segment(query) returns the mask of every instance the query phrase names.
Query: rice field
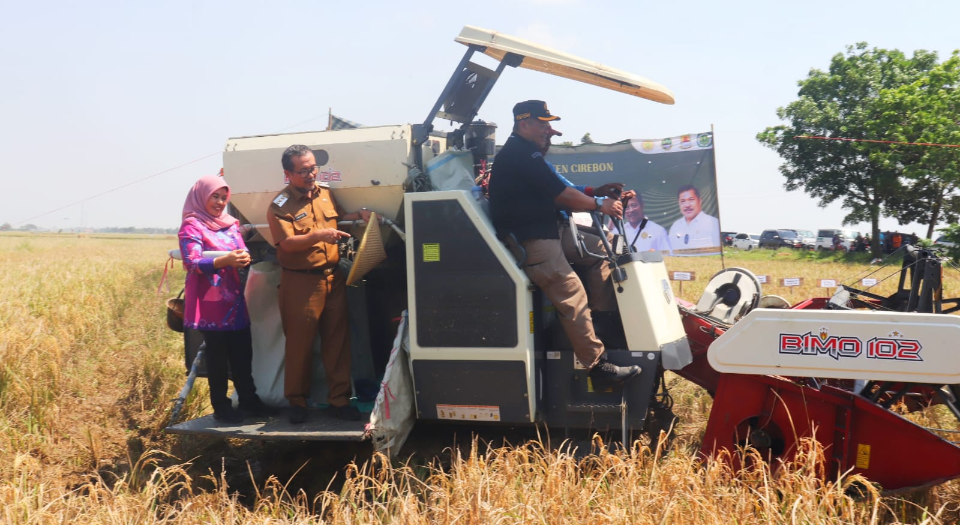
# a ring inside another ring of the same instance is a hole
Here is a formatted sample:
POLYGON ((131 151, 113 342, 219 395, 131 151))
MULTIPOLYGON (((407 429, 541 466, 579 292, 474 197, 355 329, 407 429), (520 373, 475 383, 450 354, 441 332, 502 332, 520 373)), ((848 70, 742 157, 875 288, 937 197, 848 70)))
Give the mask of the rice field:
MULTIPOLYGON (((695 524, 768 523, 958 523, 960 483, 954 481, 925 491, 892 497, 870 489, 854 498, 846 489, 858 479, 823 483, 816 474, 816 459, 824 452, 811 443, 796 462, 773 473, 760 465, 732 473, 723 461, 698 462, 696 454, 710 408, 710 396, 674 376, 670 383, 681 421, 671 447, 649 449, 643 439, 627 450, 596 447, 597 453, 585 456, 535 438, 513 445, 468 438, 431 452, 406 450, 397 461, 335 445, 262 444, 165 435, 171 403, 184 381, 181 337, 164 326, 165 299, 178 293, 184 272, 175 264, 169 290, 156 291, 168 250, 177 246, 174 236, 79 236, 8 233, 0 236, 0 520, 4 523, 584 523, 672 523, 695 524)), ((831 293, 818 285, 821 279, 885 278, 889 272, 863 261, 783 252, 761 251, 706 258, 669 258, 667 270, 696 273, 695 281, 673 283, 676 295, 695 303, 710 277, 724 266, 744 267, 771 280, 764 290, 792 301, 831 293), (803 278, 799 287, 779 286, 782 278, 803 278)), ((199 380, 184 409, 188 418, 209 412, 205 381, 199 380)), ((930 409, 914 416, 931 425, 957 425, 941 409, 930 409)), ((960 295, 960 272, 945 273, 945 297, 960 295)), ((897 287, 893 279, 880 282, 874 290, 888 294, 897 287)))

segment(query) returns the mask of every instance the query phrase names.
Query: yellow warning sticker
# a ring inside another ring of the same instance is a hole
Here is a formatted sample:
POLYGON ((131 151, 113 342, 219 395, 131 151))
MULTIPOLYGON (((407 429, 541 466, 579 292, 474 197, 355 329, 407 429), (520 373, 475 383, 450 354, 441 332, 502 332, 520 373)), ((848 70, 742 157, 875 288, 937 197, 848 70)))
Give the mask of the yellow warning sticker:
MULTIPOLYGON (((587 393, 602 392, 606 392, 608 393, 613 391, 612 387, 609 387, 603 390, 596 390, 594 386, 591 378, 587 376, 587 393)), ((575 360, 576 362, 576 357, 575 360)))
POLYGON ((533 334, 534 332, 534 315, 533 311, 529 311, 529 317, 530 333, 533 334))
POLYGON ((858 444, 857 449, 856 468, 863 469, 869 469, 870 462, 871 446, 867 444, 858 444))
POLYGON ((440 246, 438 242, 433 244, 423 244, 423 262, 440 262, 440 246))

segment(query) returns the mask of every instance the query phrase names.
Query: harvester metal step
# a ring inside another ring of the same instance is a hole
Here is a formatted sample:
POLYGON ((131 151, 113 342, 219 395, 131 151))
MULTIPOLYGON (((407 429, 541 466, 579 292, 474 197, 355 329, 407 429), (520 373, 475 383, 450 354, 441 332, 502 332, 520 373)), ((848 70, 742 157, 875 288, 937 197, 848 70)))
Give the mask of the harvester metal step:
POLYGON ((274 441, 364 441, 365 437, 365 426, 369 419, 357 421, 345 421, 328 415, 322 410, 310 410, 308 420, 301 424, 290 424, 285 411, 278 416, 257 418, 249 418, 238 424, 219 423, 212 415, 206 416, 167 427, 166 431, 174 434, 215 436, 222 438, 235 438, 274 441))
POLYGON ((604 413, 620 413, 623 408, 621 404, 598 404, 582 403, 580 404, 572 404, 567 407, 568 412, 583 413, 595 412, 604 413))

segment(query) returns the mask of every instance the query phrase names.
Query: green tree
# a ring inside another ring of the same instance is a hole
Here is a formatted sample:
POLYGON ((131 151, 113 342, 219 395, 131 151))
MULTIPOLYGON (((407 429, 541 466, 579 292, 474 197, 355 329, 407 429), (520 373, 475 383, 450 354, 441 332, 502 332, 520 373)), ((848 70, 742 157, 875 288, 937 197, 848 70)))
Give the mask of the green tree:
POLYGON ((950 224, 938 230, 943 234, 944 240, 951 242, 953 246, 941 247, 941 250, 946 252, 946 254, 956 262, 960 261, 960 225, 956 224, 950 224))
POLYGON ((912 223, 927 224, 926 238, 933 238, 937 223, 955 223, 960 217, 960 196, 957 195, 958 185, 955 175, 943 172, 930 172, 908 175, 910 167, 907 166, 901 182, 901 190, 895 195, 889 197, 884 205, 885 214, 896 218, 901 225, 912 223))
MULTIPOLYGON (((937 65, 937 53, 917 50, 910 59, 898 50, 870 49, 865 42, 847 47, 846 54, 839 53, 834 56, 827 71, 813 69, 799 83, 798 100, 776 110, 778 118, 787 124, 767 128, 756 136, 759 141, 776 151, 784 161, 780 168, 788 191, 802 189, 808 194, 819 199, 819 206, 825 206, 839 200, 847 213, 843 223, 871 222, 872 227, 871 238, 878 238, 880 216, 887 198, 900 192, 902 166, 876 155, 884 145, 864 142, 804 139, 799 136, 862 139, 889 139, 889 132, 878 132, 870 125, 878 116, 877 102, 881 91, 913 82, 937 65)), ((876 242, 872 252, 879 257, 879 246, 876 242)))
MULTIPOLYGON (((956 50, 952 56, 915 81, 880 93, 878 104, 880 115, 870 124, 874 134, 886 130, 895 141, 932 144, 960 144, 960 54, 956 50)), ((901 225, 914 222, 928 224, 926 238, 931 238, 939 222, 957 222, 960 201, 960 152, 955 148, 912 145, 895 145, 875 154, 877 160, 902 166, 902 191, 888 199, 885 205, 885 213, 897 218, 901 225)))
POLYGON ((587 132, 581 139, 581 145, 589 144, 593 144, 594 142, 589 132, 587 132))

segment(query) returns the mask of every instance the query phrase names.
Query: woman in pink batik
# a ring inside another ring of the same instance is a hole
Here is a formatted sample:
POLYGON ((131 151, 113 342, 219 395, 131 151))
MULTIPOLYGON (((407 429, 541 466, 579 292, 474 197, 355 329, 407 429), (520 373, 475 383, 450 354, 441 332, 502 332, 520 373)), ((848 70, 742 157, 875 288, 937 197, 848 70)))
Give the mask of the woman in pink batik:
POLYGON ((187 273, 184 296, 184 327, 199 330, 203 335, 206 346, 205 354, 211 402, 216 420, 227 423, 240 423, 246 414, 259 415, 273 415, 276 410, 266 406, 257 395, 251 371, 252 347, 249 317, 244 297, 243 285, 238 270, 250 264, 250 256, 241 235, 239 221, 225 211, 230 195, 229 185, 219 175, 209 175, 198 180, 191 189, 184 204, 179 239, 183 265, 187 273), (239 410, 234 409, 227 395, 228 370, 232 372, 234 385, 239 398, 239 410), (204 252, 222 252, 214 257, 204 256, 204 252))

